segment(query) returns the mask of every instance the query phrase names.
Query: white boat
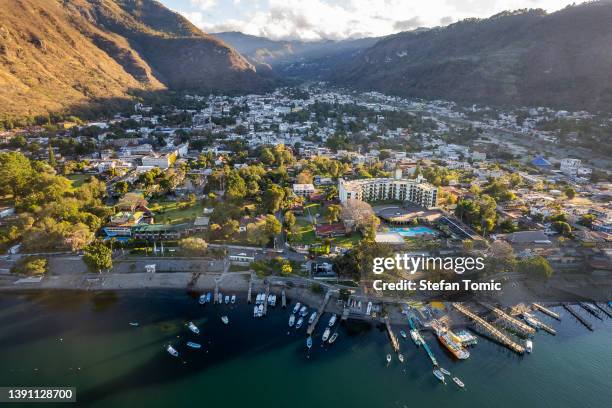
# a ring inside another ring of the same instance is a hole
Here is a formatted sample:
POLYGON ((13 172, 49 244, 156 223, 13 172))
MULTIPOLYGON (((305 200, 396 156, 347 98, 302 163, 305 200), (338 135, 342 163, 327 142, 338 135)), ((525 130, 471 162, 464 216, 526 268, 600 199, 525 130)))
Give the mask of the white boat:
POLYGON ((444 374, 449 376, 452 374, 449 371, 441 367, 438 369, 444 374))
POLYGON ((258 317, 262 317, 263 315, 263 304, 260 304, 258 307, 258 317))
POLYGON ((360 300, 357 304, 357 306, 360 310, 362 306, 362 302, 360 300))
POLYGON ((371 314, 372 306, 372 302, 368 302, 367 308, 366 311, 366 315, 370 315, 371 314))
POLYGON ((529 353, 531 353, 533 349, 533 342, 531 340, 527 340, 525 344, 526 351, 529 353))
POLYGON ((212 298, 212 296, 210 292, 207 292, 206 297, 206 303, 210 303, 212 298))
POLYGON ((271 299, 269 300, 270 306, 273 306, 273 308, 276 304, 277 299, 276 295, 271 295, 271 299))
POLYGON ((289 318, 289 324, 288 322, 289 327, 293 327, 293 326, 295 322, 295 315, 293 314, 291 314, 289 318))
POLYGON ((202 305, 206 303, 206 295, 202 294, 203 295, 199 296, 199 301, 198 301, 200 305, 202 305))
POLYGON ((139 323, 137 322, 129 322, 129 325, 133 327, 138 327, 139 325, 139 323))
POLYGON ((235 304, 236 300, 236 295, 232 295, 231 298, 231 303, 234 304, 235 304))
POLYGON ((171 355, 175 357, 178 357, 179 355, 178 351, 175 349, 170 345, 168 345, 167 348, 167 352, 171 355))
POLYGON ((223 300, 223 296, 221 292, 219 292, 217 296, 217 303, 220 304, 221 304, 223 300))
POLYGON ((198 334, 200 333, 200 331, 198 327, 192 322, 191 321, 188 323, 188 327, 193 333, 198 334))
POLYGON ((329 339, 330 333, 330 329, 331 328, 327 327, 324 332, 322 336, 323 343, 324 342, 325 342, 329 339))
POLYGON ((404 362, 404 358, 403 354, 399 353, 398 356, 399 361, 402 363, 404 362))
POLYGON ((296 323, 295 327, 297 328, 295 329, 299 329, 302 325, 304 321, 303 317, 300 317, 296 323))
POLYGON ((253 311, 253 317, 257 317, 258 315, 258 307, 259 306, 255 305, 253 311))
POLYGON ((201 344, 193 342, 187 342, 186 345, 191 348, 198 349, 202 348, 201 347, 201 344))
POLYGON ((334 326, 334 323, 335 325, 337 319, 337 315, 335 314, 333 314, 330 319, 328 323, 329 328, 330 327, 334 326))
POLYGON ((229 322, 229 321, 228 317, 224 315, 224 316, 221 317, 222 322, 227 325, 229 322))
POLYGON ((391 354, 387 354, 386 356, 386 360, 388 364, 391 362, 391 354))
POLYGON ((416 330, 410 330, 410 335, 413 341, 417 347, 421 345, 422 343, 422 338, 418 331, 416 330))
POLYGON ((405 331, 401 330, 400 333, 401 337, 405 339, 407 338, 407 335, 405 331))
POLYGON ((433 372, 434 376, 439 379, 439 380, 445 384, 446 384, 444 375, 440 370, 436 369, 434 369, 433 372))
POLYGON ((231 296, 227 295, 225 297, 225 304, 229 304, 230 302, 230 297, 231 296))
POLYGON ((338 333, 336 332, 334 332, 330 338, 329 340, 329 344, 331 344, 335 342, 338 336, 338 333))
POLYGON ((453 377, 452 379, 460 388, 464 388, 465 386, 463 382, 458 378, 457 377, 453 377))
POLYGON ((298 303, 296 303, 293 309, 293 313, 296 314, 300 310, 301 304, 299 301, 298 303))
POLYGON ((316 318, 317 314, 316 310, 315 312, 313 312, 310 316, 309 320, 308 321, 309 324, 312 324, 316 318))
POLYGON ((307 307, 306 306, 302 306, 302 308, 300 310, 300 316, 305 317, 308 313, 307 307))
POLYGON ((311 348, 313 343, 312 338, 313 337, 309 336, 306 343, 309 350, 311 348))

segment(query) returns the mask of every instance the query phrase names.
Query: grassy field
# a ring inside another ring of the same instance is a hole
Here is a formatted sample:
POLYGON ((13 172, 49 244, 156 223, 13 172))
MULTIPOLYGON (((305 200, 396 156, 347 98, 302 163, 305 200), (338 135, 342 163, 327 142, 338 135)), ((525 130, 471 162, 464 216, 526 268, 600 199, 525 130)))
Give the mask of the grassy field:
POLYGON ((72 187, 74 188, 78 188, 84 184, 90 177, 92 175, 86 174, 72 174, 66 177, 72 182, 72 187))
POLYGON ((155 223, 164 223, 177 224, 187 222, 194 220, 197 216, 201 216, 203 211, 203 205, 199 202, 191 206, 187 204, 176 201, 160 201, 152 200, 149 207, 155 212, 155 223))

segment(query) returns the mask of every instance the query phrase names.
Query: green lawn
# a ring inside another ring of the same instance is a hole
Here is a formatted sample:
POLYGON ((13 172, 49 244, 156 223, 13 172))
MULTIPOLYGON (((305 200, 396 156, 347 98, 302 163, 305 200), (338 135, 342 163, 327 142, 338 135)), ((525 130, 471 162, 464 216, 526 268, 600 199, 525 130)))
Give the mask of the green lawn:
POLYGON ((155 223, 164 223, 177 224, 187 222, 194 220, 197 216, 201 216, 203 211, 203 205, 199 202, 191 206, 177 201, 160 201, 152 200, 149 207, 155 212, 155 223))
POLYGON ((346 248, 351 248, 359 243, 363 238, 361 234, 357 232, 355 232, 350 235, 332 238, 331 240, 334 245, 346 248))
POLYGON ((67 176, 67 178, 71 181, 73 189, 74 188, 78 188, 84 184, 90 177, 90 175, 88 174, 72 174, 67 176))

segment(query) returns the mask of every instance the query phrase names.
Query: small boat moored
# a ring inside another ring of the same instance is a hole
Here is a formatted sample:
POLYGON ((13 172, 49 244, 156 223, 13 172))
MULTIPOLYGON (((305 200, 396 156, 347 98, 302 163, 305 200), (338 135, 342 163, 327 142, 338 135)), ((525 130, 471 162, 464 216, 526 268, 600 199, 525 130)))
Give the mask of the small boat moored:
POLYGON ((434 376, 439 379, 439 380, 445 384, 446 384, 444 375, 440 370, 436 369, 434 369, 433 372, 434 376))
POLYGON ((313 312, 310 316, 309 320, 308 321, 309 324, 312 324, 316 318, 317 314, 316 310, 315 312, 313 312))
POLYGON ((293 313, 295 314, 300 310, 301 304, 299 301, 298 303, 296 303, 293 309, 293 313))
POLYGON ((336 332, 334 332, 331 337, 330 337, 328 342, 330 343, 328 344, 333 344, 336 340, 338 336, 338 333, 336 332))
POLYGON ((334 326, 335 322, 336 324, 337 319, 337 315, 335 314, 333 314, 330 319, 328 323, 329 328, 330 327, 334 326))
POLYGON ((531 340, 527 340, 525 344, 525 348, 528 353, 531 353, 533 349, 533 342, 531 340))
POLYGON ((231 298, 231 303, 234 304, 235 304, 236 300, 236 295, 232 295, 231 298))
POLYGON ((227 325, 229 322, 229 321, 228 317, 224 315, 224 316, 221 317, 222 322, 227 325))
POLYGON ((452 379, 460 388, 464 388, 465 386, 465 385, 459 378, 455 377, 452 378, 452 379))
POLYGON ((289 322, 288 323, 289 327, 293 327, 293 326, 295 322, 295 315, 293 314, 291 314, 289 318, 289 322))
POLYGON ((403 354, 399 353, 398 356, 399 361, 402 363, 404 362, 404 358, 403 354))
POLYGON ((178 357, 179 355, 178 351, 175 349, 170 345, 168 345, 166 351, 171 355, 175 357, 178 357))
POLYGON ((298 329, 301 327, 304 321, 303 317, 300 317, 296 323, 295 328, 298 329))
POLYGON ((200 332, 199 328, 192 322, 190 321, 188 324, 188 326, 189 330, 196 334, 199 334, 200 332))
POLYGON ((300 316, 305 317, 308 313, 307 307, 306 306, 302 306, 300 310, 300 316))
POLYGON ((327 341, 330 335, 330 329, 331 328, 327 327, 324 332, 322 336, 322 341, 325 342, 327 341))
POLYGON ((230 296, 228 295, 226 295, 224 301, 225 299, 225 304, 229 304, 230 300, 230 296))
POLYGON ((308 349, 310 349, 312 347, 313 341, 311 336, 310 335, 307 339, 306 346, 307 344, 308 349))
POLYGON ((387 364, 389 364, 390 363, 392 358, 391 354, 387 354, 386 357, 387 364))
POLYGON ((441 367, 438 369, 445 375, 449 375, 450 377, 451 373, 449 371, 441 367))
POLYGON ((206 295, 203 294, 199 296, 199 298, 198 302, 201 306, 202 305, 206 303, 206 295))
POLYGON ((201 344, 193 342, 192 343, 191 341, 186 343, 187 346, 194 349, 199 349, 201 348, 201 344))
POLYGON ((405 331, 403 330, 401 330, 400 333, 401 337, 405 339, 407 338, 407 335, 405 331))

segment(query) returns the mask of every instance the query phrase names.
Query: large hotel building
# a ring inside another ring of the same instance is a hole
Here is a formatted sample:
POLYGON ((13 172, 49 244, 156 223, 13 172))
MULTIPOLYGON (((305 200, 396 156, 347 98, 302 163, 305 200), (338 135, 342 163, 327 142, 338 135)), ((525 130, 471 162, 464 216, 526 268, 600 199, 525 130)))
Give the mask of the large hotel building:
POLYGON ((371 202, 372 201, 394 200, 407 201, 428 208, 437 207, 437 187, 423 181, 421 176, 414 180, 404 179, 401 178, 401 170, 395 172, 395 178, 379 178, 352 180, 348 181, 340 178, 338 187, 340 200, 343 204, 350 199, 354 199, 371 202))

